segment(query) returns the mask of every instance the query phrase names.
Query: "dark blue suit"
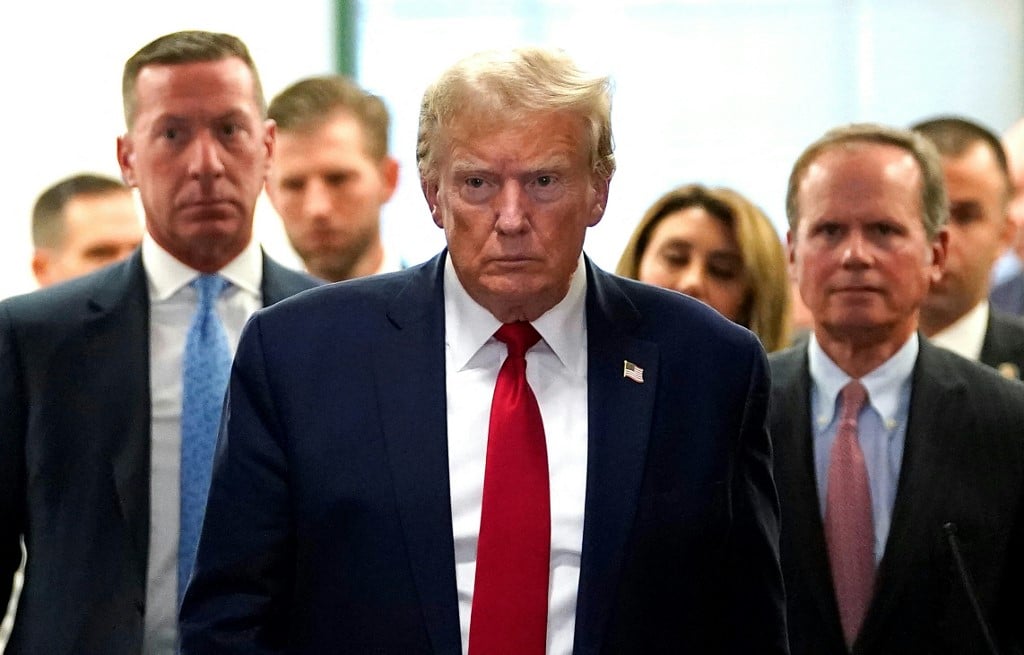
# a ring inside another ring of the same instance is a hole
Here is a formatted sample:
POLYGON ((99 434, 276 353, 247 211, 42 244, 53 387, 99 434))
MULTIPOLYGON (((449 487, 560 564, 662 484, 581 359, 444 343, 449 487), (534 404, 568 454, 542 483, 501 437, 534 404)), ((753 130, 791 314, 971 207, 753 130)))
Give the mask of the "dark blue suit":
MULTIPOLYGON (((442 256, 406 271, 333 285, 304 294, 255 315, 238 349, 196 570, 180 617, 184 654, 353 653, 461 653, 449 488, 446 421, 442 256)), ((587 263, 589 449, 583 543, 574 653, 729 653, 737 655, 786 653, 784 603, 777 553, 778 513, 765 420, 768 389, 766 359, 755 337, 691 298, 608 275, 587 263), (644 368, 642 385, 623 377, 624 359, 644 368)))
MULTIPOLYGON (((138 250, 130 259, 88 276, 0 303, 0 597, 5 605, 21 557, 20 538, 24 536, 29 555, 21 598, 6 655, 139 655, 142 647, 150 516, 150 444, 149 303, 147 281, 138 250)), ((315 285, 311 278, 286 269, 264 257, 262 291, 265 305, 315 285)))

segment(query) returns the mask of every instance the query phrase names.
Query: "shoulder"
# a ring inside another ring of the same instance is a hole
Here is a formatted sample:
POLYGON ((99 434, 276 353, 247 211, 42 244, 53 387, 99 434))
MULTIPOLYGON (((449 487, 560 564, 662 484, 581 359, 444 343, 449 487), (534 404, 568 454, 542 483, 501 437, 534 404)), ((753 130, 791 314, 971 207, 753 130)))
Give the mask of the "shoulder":
POLYGON ((146 299, 145 274, 137 253, 128 259, 75 279, 0 301, 0 313, 12 322, 33 325, 74 322, 83 310, 99 308, 124 301, 134 295, 146 299))
POLYGON ((760 347, 756 337, 747 329, 727 319, 706 304, 686 295, 626 278, 592 267, 591 283, 593 288, 588 310, 598 310, 620 325, 633 327, 639 337, 658 342, 673 349, 727 351, 734 348, 760 347))
POLYGON ((381 274, 335 283, 318 283, 259 311, 256 316, 265 325, 322 325, 326 319, 333 324, 352 324, 374 320, 384 315, 389 307, 394 306, 400 296, 410 287, 416 290, 412 294, 420 303, 428 300, 431 277, 434 271, 431 265, 435 260, 426 263, 396 272, 381 274))
POLYGON ((305 290, 324 285, 324 280, 300 271, 295 270, 281 264, 265 253, 263 253, 263 274, 267 280, 290 291, 294 294, 305 290))
POLYGON ((785 349, 769 354, 768 359, 773 378, 784 380, 792 379, 806 367, 807 357, 807 345, 805 340, 785 349))
POLYGON ((946 386, 960 387, 966 395, 985 405, 1004 405, 1024 419, 1024 383, 1018 380, 1005 378, 994 369, 978 362, 967 359, 922 339, 921 347, 915 372, 915 383, 920 383, 924 377, 946 386))
POLYGON ((994 306, 1015 315, 1024 313, 1024 272, 1021 272, 1004 281, 992 288, 990 295, 990 300, 994 306))
POLYGON ((992 333, 1024 343, 1024 319, 1014 315, 1012 315, 993 307, 990 311, 989 318, 988 331, 992 333))

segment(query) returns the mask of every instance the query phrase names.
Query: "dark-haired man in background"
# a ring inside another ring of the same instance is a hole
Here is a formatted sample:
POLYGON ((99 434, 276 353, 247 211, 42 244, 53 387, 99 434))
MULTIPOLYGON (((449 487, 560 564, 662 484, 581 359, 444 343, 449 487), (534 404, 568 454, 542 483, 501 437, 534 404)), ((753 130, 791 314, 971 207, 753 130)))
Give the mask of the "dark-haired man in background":
POLYGON ((911 129, 922 134, 934 144, 940 155, 950 207, 947 229, 949 236, 947 256, 941 278, 932 286, 921 307, 920 327, 923 333, 935 344, 949 349, 965 357, 996 368, 1005 377, 1020 378, 1024 365, 1024 323, 992 307, 988 301, 992 267, 1013 240, 1015 229, 1008 216, 1008 205, 1013 193, 1007 159, 998 137, 982 125, 961 117, 950 116, 937 118, 915 124, 911 129))
POLYGON ((33 272, 40 287, 44 287, 80 276, 128 257, 141 243, 143 229, 137 213, 130 188, 119 180, 98 174, 82 173, 61 180, 42 192, 34 205, 32 216, 32 235, 34 250, 32 261, 33 272))

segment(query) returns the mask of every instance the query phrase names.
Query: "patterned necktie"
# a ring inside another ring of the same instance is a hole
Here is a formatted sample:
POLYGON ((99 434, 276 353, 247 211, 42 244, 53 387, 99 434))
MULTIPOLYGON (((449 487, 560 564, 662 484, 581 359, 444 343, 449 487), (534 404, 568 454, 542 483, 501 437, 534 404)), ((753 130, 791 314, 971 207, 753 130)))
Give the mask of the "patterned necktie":
POLYGON ((546 444, 539 406, 526 378, 525 354, 541 337, 528 322, 504 324, 494 335, 508 346, 508 355, 498 374, 491 409, 469 640, 469 655, 544 655, 546 648, 550 546, 550 496, 546 444))
POLYGON ((180 497, 180 527, 178 557, 178 600, 179 606, 194 563, 210 482, 213 455, 231 363, 231 355, 226 332, 215 310, 215 302, 229 284, 225 279, 215 274, 202 274, 190 284, 198 293, 198 303, 188 331, 183 360, 183 390, 181 426, 180 497))
POLYGON ((866 390, 858 380, 852 380, 842 390, 841 417, 832 451, 828 475, 827 500, 825 515, 825 533, 840 618, 847 646, 851 648, 859 631, 872 596, 875 575, 873 514, 867 468, 858 439, 858 415, 866 400, 866 390))

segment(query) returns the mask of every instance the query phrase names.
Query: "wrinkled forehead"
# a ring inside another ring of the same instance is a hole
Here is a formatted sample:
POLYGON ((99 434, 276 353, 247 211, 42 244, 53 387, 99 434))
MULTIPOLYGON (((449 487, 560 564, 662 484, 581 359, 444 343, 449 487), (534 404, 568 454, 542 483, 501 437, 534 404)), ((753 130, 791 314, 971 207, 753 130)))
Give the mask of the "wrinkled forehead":
POLYGON ((522 153, 557 152, 567 158, 576 159, 580 156, 589 159, 591 146, 585 119, 575 113, 562 110, 545 110, 519 111, 500 115, 496 115, 466 110, 454 116, 444 124, 439 125, 437 143, 440 147, 440 155, 446 159, 456 152, 463 153, 481 148, 506 149, 509 154, 522 153))

